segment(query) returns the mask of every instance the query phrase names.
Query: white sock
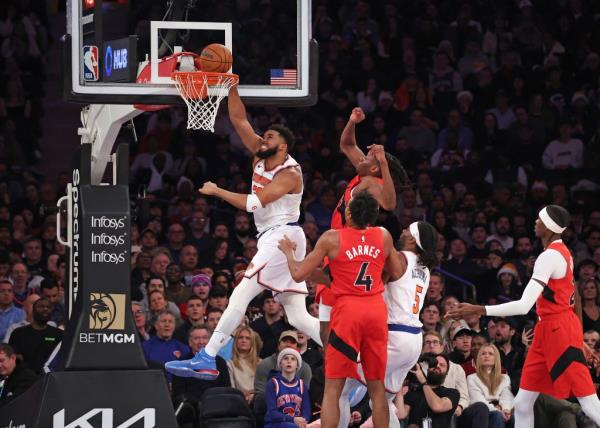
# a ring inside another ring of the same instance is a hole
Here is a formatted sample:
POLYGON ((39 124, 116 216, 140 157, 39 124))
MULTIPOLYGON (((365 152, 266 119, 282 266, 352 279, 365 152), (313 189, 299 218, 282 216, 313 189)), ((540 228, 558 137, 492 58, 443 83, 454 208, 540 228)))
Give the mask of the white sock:
POLYGON ((400 422, 396 414, 397 409, 393 401, 394 400, 388 400, 388 404, 389 410, 390 415, 389 428, 400 428, 400 422))
POLYGON ((540 392, 534 392, 520 389, 517 394, 514 401, 515 419, 515 428, 534 428, 534 405, 540 392))
POLYGON ((338 428, 348 428, 350 422, 351 416, 351 409, 349 399, 349 395, 354 385, 355 380, 351 379, 347 379, 346 381, 339 400, 339 404, 340 416, 338 424, 338 428))
POLYGON ((233 308, 227 308, 223 314, 205 349, 206 353, 214 358, 221 348, 225 345, 231 334, 240 324, 244 316, 245 312, 241 312, 233 308))
POLYGON ((265 289, 256 282, 256 275, 251 278, 244 278, 234 290, 229 300, 229 303, 211 337, 205 349, 206 353, 214 358, 219 351, 225 344, 232 333, 240 324, 245 314, 248 305, 253 298, 262 292, 265 289))
POLYGON ((595 393, 594 395, 591 395, 583 397, 576 397, 580 404, 584 413, 598 425, 600 426, 600 401, 595 393))

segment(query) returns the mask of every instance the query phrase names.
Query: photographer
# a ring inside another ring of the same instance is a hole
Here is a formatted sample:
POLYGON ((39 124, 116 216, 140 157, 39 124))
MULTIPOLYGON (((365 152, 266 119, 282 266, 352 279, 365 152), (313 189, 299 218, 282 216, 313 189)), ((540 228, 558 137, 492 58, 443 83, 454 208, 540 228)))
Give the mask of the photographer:
POLYGON ((418 383, 418 389, 409 391, 403 398, 402 394, 398 394, 396 399, 397 415, 400 419, 408 418, 408 428, 419 427, 444 428, 450 426, 451 420, 460 398, 459 392, 455 389, 446 388, 442 386, 448 372, 449 360, 445 355, 438 355, 430 360, 431 366, 427 368, 427 374, 424 373, 421 363, 417 363, 409 375, 418 383))

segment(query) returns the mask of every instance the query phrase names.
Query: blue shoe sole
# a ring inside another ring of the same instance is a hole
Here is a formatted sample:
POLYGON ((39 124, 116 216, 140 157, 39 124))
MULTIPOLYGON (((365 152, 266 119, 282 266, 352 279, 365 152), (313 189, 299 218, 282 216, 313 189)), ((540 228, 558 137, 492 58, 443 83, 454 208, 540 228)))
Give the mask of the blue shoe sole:
POLYGON ((165 369, 170 373, 177 376, 181 377, 192 378, 200 380, 204 380, 211 381, 216 380, 220 372, 216 370, 194 370, 189 368, 179 367, 169 367, 165 366, 165 369))

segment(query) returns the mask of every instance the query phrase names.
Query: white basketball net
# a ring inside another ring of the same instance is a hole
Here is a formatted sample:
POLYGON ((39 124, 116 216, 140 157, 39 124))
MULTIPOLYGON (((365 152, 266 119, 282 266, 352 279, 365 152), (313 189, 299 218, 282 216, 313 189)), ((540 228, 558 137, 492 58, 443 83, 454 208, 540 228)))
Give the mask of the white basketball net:
POLYGON ((238 76, 233 74, 208 73, 196 72, 191 72, 187 73, 174 73, 175 86, 186 103, 188 110, 188 114, 187 129, 214 131, 214 126, 219 106, 223 98, 228 95, 230 88, 238 82, 238 76))

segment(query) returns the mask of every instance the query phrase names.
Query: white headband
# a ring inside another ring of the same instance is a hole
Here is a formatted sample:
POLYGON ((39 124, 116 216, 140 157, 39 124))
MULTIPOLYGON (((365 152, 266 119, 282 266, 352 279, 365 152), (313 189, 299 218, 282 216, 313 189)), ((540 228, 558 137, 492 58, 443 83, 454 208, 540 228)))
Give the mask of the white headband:
POLYGON ((549 215, 547 211, 547 207, 544 207, 539 213, 539 218, 546 227, 547 228, 551 231, 557 234, 561 234, 566 228, 567 227, 562 227, 557 224, 549 215))
POLYGON ((419 248, 423 249, 423 248, 420 241, 418 226, 418 222, 412 222, 409 227, 409 231, 413 237, 414 237, 419 248))

